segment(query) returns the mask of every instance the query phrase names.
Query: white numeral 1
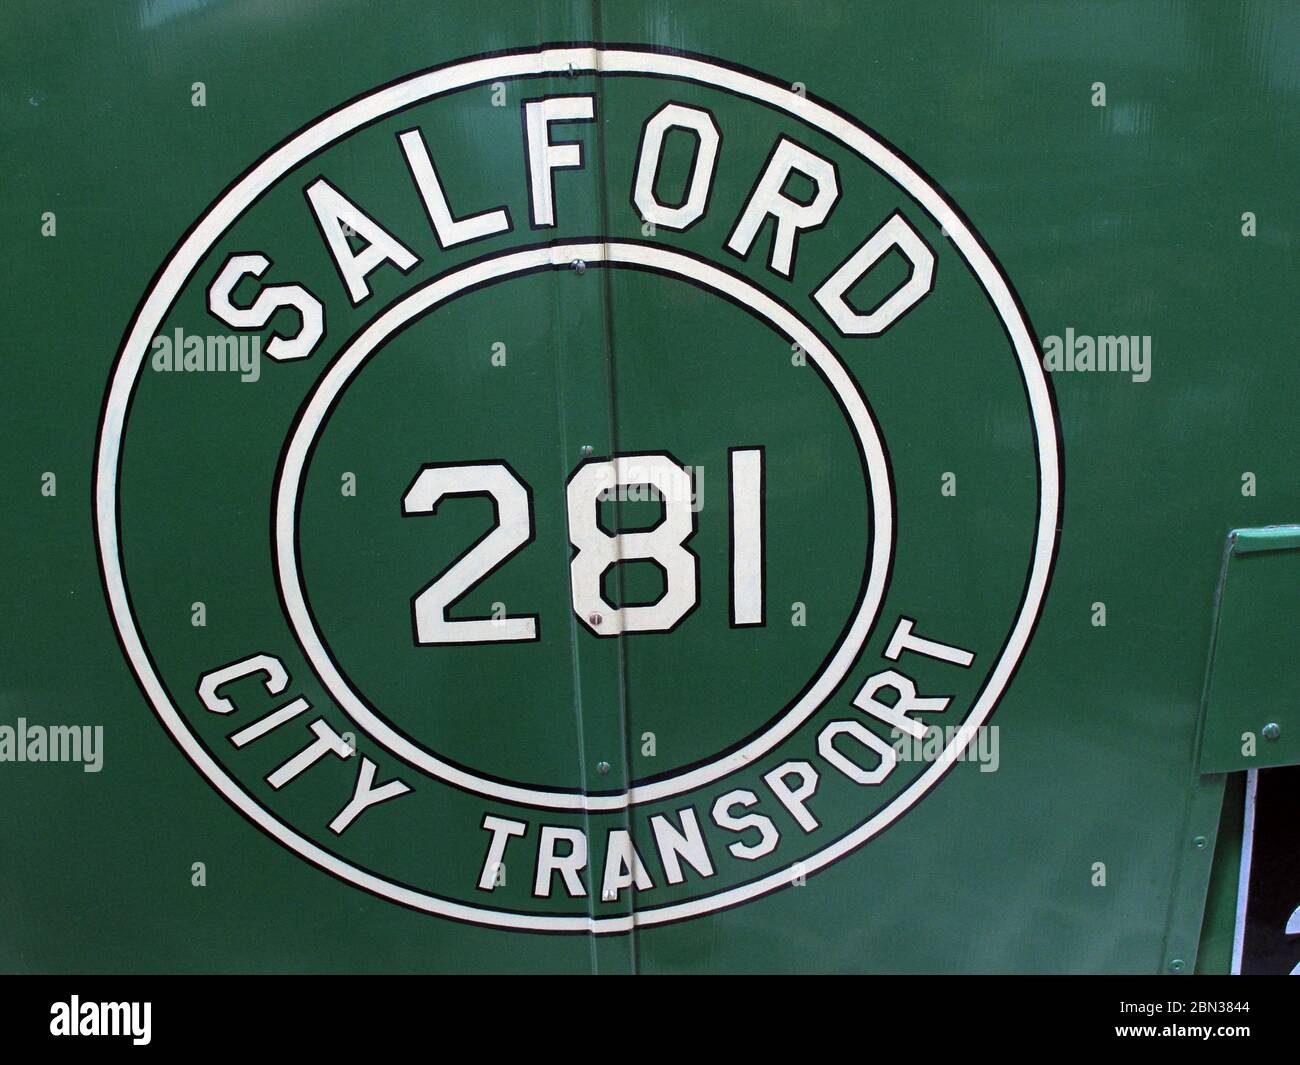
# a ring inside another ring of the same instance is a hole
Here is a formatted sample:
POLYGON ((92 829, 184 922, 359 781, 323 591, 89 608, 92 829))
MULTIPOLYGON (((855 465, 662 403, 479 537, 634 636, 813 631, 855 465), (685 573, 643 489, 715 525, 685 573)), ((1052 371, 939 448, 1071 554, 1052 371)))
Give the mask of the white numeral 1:
POLYGON ((762 626, 765 622, 764 583, 764 453, 762 447, 729 449, 730 481, 729 493, 731 524, 730 556, 731 566, 731 623, 733 627, 762 626))

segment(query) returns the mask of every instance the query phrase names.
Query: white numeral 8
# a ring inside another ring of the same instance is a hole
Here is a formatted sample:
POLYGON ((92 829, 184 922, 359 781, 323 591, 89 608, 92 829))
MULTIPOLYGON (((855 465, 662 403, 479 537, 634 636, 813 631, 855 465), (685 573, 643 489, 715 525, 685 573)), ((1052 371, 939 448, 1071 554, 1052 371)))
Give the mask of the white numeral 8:
POLYGON ((625 632, 665 632, 671 630, 697 603, 698 558, 683 544, 696 532, 690 473, 665 454, 619 456, 613 459, 583 463, 570 480, 567 493, 569 537, 577 552, 570 564, 573 607, 579 618, 597 635, 610 636, 625 632), (604 599, 600 585, 607 570, 621 562, 651 560, 664 570, 666 591, 657 603, 615 608, 604 599), (598 524, 599 500, 613 496, 621 487, 648 485, 656 490, 664 507, 663 521, 651 529, 609 533, 598 524))

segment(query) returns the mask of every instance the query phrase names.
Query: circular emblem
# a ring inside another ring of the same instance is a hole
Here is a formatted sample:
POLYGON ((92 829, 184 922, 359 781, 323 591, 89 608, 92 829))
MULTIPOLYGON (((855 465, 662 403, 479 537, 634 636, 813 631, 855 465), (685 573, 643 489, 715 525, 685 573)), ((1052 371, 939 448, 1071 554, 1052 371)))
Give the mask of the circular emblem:
POLYGON ((975 749, 1029 642, 1050 577, 1060 505, 1060 458, 1053 402, 1024 313, 993 257, 945 194, 878 134, 799 91, 715 60, 643 49, 560 46, 479 57, 403 78, 327 113, 263 156, 209 207, 165 262, 128 328, 105 401, 96 467, 96 526, 107 597, 126 656, 157 716, 191 762, 248 820, 321 869, 386 900, 456 920, 540 932, 617 933, 706 914, 799 883, 891 826, 975 749))

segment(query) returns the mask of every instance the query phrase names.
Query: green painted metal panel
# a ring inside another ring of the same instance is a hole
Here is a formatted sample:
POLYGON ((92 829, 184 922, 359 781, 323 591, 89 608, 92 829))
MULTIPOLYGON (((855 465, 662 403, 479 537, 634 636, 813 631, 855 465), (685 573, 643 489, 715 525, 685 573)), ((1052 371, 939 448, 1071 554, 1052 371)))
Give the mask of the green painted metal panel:
POLYGON ((1300 715, 1295 695, 1297 689, 1295 620, 1300 609, 1300 555, 1296 526, 1254 530, 1236 530, 1229 538, 1219 596, 1218 616, 1207 681, 1205 719, 1199 761, 1202 773, 1218 773, 1300 763, 1300 715))
POLYGON ((498 11, 461 3, 196 3, 11 4, 2 15, 7 331, 0 739, 0 847, 0 966, 8 970, 1168 972, 1219 969, 1233 877, 1215 876, 1206 957, 1197 962, 1232 744, 1266 706, 1282 729, 1250 765, 1294 760, 1287 694, 1295 545, 1268 525, 1296 520, 1295 219, 1298 19, 1288 5, 896 3, 555 4, 498 11), (83 726, 81 758, 50 761, 55 726, 83 726), (1224 535, 1237 529, 1225 587, 1216 607, 1224 535))
POLYGON ((1245 778, 1245 774, 1234 773, 1227 777, 1223 804, 1196 964, 1197 973, 1220 974, 1230 972, 1237 921, 1237 898, 1241 872, 1245 778))

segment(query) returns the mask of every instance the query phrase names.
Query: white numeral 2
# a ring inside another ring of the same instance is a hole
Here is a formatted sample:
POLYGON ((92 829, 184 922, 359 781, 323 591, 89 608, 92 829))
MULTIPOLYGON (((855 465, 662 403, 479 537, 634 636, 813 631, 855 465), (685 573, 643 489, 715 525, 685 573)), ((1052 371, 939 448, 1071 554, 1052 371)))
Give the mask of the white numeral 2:
POLYGON ((505 463, 489 462, 480 464, 424 465, 403 497, 403 510, 406 515, 434 514, 442 498, 486 495, 493 501, 495 525, 412 599, 413 622, 417 644, 430 644, 534 641, 538 637, 536 615, 449 620, 446 611, 489 574, 533 539, 531 491, 505 463))

